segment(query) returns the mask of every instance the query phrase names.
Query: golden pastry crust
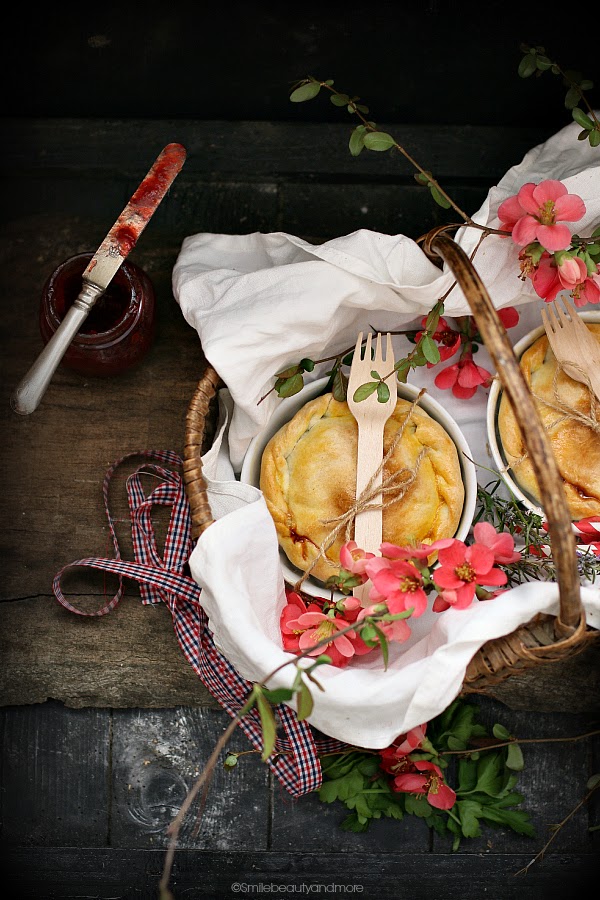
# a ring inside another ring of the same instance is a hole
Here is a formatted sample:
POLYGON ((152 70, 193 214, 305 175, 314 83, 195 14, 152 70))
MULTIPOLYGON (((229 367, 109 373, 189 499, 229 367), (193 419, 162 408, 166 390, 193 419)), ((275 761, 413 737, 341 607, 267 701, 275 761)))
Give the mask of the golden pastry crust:
MULTIPOLYGON (((569 418, 549 404, 566 406, 589 418, 591 410, 591 396, 586 386, 573 380, 557 367, 557 363, 546 336, 542 335, 525 352, 520 361, 521 369, 534 397, 545 429, 550 441, 564 485, 570 512, 574 520, 600 514, 600 433, 582 422, 569 418)), ((497 427, 502 449, 515 481, 538 505, 542 506, 538 485, 510 402, 503 391, 499 407, 497 427)), ((600 343, 600 324, 587 322, 588 327, 600 343)))
MULTIPOLYGON (((319 549, 334 527, 326 522, 344 514, 355 502, 358 427, 346 403, 336 401, 330 392, 306 403, 288 423, 279 430, 268 443, 262 456, 260 486, 276 526, 279 542, 292 565, 306 573, 319 553, 319 549)), ((415 470, 419 456, 424 451, 413 482, 400 500, 383 510, 383 540, 401 545, 411 542, 432 541, 454 535, 460 522, 464 501, 464 489, 457 447, 443 427, 417 405, 412 411, 401 438, 384 470, 384 475, 406 468, 407 479, 415 470)), ((310 572, 312 577, 323 582, 339 571, 339 552, 344 540, 344 530, 310 572)), ((386 424, 384 434, 384 454, 388 450, 411 409, 412 402, 399 398, 395 410, 386 424)))

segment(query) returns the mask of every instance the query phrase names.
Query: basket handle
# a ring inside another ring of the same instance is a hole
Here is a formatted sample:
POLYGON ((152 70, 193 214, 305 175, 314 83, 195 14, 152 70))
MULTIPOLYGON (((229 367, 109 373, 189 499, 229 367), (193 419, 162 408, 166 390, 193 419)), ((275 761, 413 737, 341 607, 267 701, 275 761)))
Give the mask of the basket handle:
POLYGON ((440 257, 449 267, 467 299, 483 341, 495 364, 500 381, 510 400, 526 446, 541 493, 553 556, 556 566, 559 590, 560 612, 555 622, 555 630, 560 637, 572 634, 581 620, 583 612, 577 563, 575 536, 561 476, 538 411, 511 344, 487 290, 469 258, 462 248, 445 233, 443 226, 430 232, 424 237, 424 250, 432 257, 440 257))

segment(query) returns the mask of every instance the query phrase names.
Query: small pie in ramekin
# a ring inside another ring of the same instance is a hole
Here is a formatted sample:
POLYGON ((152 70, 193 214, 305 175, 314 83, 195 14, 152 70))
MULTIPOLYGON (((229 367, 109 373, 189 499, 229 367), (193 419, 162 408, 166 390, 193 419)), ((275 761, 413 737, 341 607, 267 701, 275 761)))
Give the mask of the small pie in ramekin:
MULTIPOLYGON (((568 504, 573 520, 600 515, 600 409, 589 389, 583 384, 572 379, 558 365, 545 333, 540 333, 520 356, 520 366, 538 409, 562 478, 568 504)), ((496 429, 499 450, 517 487, 541 509, 539 488, 527 450, 511 404, 505 392, 502 392, 497 410, 496 429)), ((587 326, 600 342, 600 322, 587 321, 587 326)))
MULTIPOLYGON (((338 519, 355 504, 356 466, 358 426, 346 403, 335 400, 331 393, 325 393, 307 402, 268 441, 261 456, 260 487, 276 527, 280 546, 293 566, 323 583, 340 569, 339 552, 345 538, 344 528, 326 550, 321 552, 338 519)), ((417 404, 399 397, 393 414, 386 424, 384 434, 384 455, 388 451, 400 429, 402 433, 384 469, 383 476, 397 472, 397 490, 384 498, 383 521, 383 540, 400 545, 434 541, 456 535, 463 511, 466 496, 458 448, 444 427, 417 404), (401 498, 389 504, 395 496, 401 498)))

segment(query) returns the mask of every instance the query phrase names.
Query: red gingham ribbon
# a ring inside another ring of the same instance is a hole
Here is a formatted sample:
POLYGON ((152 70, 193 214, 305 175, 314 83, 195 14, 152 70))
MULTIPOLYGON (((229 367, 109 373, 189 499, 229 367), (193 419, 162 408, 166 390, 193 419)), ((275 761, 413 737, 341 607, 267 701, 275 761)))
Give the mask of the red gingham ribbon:
MULTIPOLYGON (((79 616, 103 616, 116 607, 124 593, 123 577, 138 581, 143 604, 164 602, 170 610, 177 639, 186 658, 209 692, 232 717, 241 709, 252 687, 217 650, 208 627, 208 618, 201 605, 201 591, 196 582, 184 572, 192 549, 190 508, 180 473, 159 465, 145 463, 129 476, 126 485, 131 520, 134 563, 122 560, 108 501, 109 485, 117 468, 126 461, 140 456, 181 468, 182 460, 173 451, 155 451, 132 452, 116 461, 107 471, 103 485, 104 504, 115 554, 115 559, 91 557, 78 560, 63 567, 53 579, 53 593, 63 606, 79 616), (68 602, 61 589, 61 580, 65 572, 76 567, 89 567, 118 574, 119 586, 116 595, 97 611, 83 612, 68 602), (162 559, 157 549, 151 515, 153 505, 171 506, 171 513, 162 559), (141 479, 144 474, 160 478, 158 485, 146 496, 141 479)), ((285 735, 278 738, 268 765, 288 792, 295 797, 317 790, 323 782, 319 754, 343 749, 346 745, 336 740, 315 736, 310 726, 298 720, 294 711, 282 703, 274 709, 285 735)), ((253 708, 239 724, 255 749, 262 750, 262 731, 257 710, 253 708)))

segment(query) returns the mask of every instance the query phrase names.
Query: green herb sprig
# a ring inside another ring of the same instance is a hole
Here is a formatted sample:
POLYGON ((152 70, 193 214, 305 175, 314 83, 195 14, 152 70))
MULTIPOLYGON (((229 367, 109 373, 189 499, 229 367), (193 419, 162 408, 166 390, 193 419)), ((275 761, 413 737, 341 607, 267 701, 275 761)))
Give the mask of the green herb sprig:
POLYGON ((380 769, 378 753, 351 749, 342 754, 321 758, 324 780, 318 793, 320 800, 327 803, 340 802, 351 812, 341 823, 342 829, 353 832, 365 832, 373 819, 383 818, 401 819, 406 815, 414 815, 422 819, 439 834, 453 836, 452 850, 458 849, 463 839, 481 836, 483 826, 507 827, 518 833, 533 837, 535 833, 527 812, 519 808, 524 798, 515 789, 519 772, 523 767, 523 756, 517 742, 501 724, 495 724, 491 736, 477 720, 478 708, 459 698, 428 724, 426 742, 412 757, 431 761, 443 769, 451 767, 451 754, 466 750, 453 769, 457 799, 451 810, 439 810, 432 807, 424 796, 393 792, 391 779, 380 769))
MULTIPOLYGON (((477 488, 477 509, 473 524, 481 520, 490 522, 499 531, 508 531, 515 539, 515 543, 523 546, 522 557, 518 562, 501 566, 508 576, 507 589, 532 580, 557 581, 556 566, 552 557, 548 552, 549 540, 543 518, 527 508, 511 494, 505 498, 499 493, 504 484, 498 474, 497 479, 477 488)), ((577 553, 578 570, 581 581, 593 585, 596 581, 600 581, 600 558, 590 549, 579 549, 577 553)))

